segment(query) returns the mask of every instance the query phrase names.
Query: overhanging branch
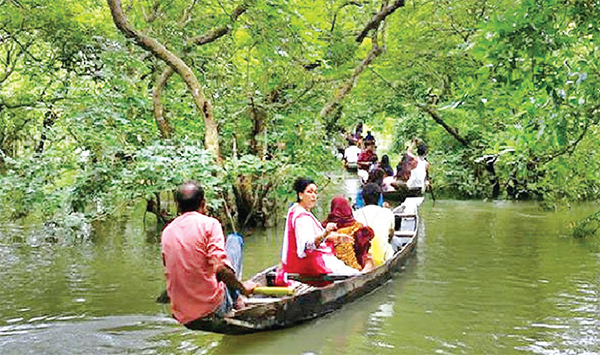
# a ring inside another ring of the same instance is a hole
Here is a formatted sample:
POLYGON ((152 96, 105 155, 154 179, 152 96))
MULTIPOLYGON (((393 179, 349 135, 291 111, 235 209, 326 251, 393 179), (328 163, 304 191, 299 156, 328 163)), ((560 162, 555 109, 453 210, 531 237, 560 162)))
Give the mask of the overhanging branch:
MULTIPOLYGON (((191 43, 198 45, 202 45, 213 42, 219 38, 224 36, 230 32, 232 28, 230 24, 228 24, 212 30, 200 36, 195 37, 190 40, 191 43)), ((247 0, 243 2, 243 3, 236 7, 230 16, 231 22, 235 22, 239 17, 247 11, 254 2, 254 0, 247 0)))
POLYGON ((373 41, 373 47, 366 57, 363 60, 355 69, 353 73, 346 83, 341 87, 335 95, 332 101, 331 101, 324 106, 320 113, 320 117, 324 118, 328 116, 333 112, 336 107, 345 97, 351 90, 356 83, 359 76, 383 50, 373 41))
POLYGON ((586 116, 591 116, 594 118, 591 120, 587 120, 583 129, 575 141, 570 142, 569 144, 562 149, 546 156, 535 159, 539 163, 544 164, 561 156, 565 154, 573 154, 578 145, 585 137, 590 127, 598 124, 600 119, 598 115, 598 110, 600 109, 600 105, 597 105, 589 109, 586 116))
POLYGON ((405 6, 405 0, 396 0, 391 4, 385 7, 374 15, 364 28, 357 36, 355 40, 358 44, 362 43, 371 30, 377 30, 382 21, 396 10, 401 7, 405 6))
POLYGON ((438 111, 433 107, 426 105, 419 105, 420 109, 429 114, 434 120, 434 121, 440 125, 451 135, 464 146, 468 146, 469 142, 463 137, 459 133, 457 129, 448 125, 442 118, 438 111))

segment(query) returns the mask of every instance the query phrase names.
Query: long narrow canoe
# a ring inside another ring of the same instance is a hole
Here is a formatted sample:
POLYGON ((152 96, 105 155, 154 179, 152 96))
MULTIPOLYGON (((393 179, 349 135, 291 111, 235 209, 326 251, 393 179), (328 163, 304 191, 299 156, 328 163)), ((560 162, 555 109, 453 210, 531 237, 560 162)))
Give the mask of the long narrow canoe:
MULTIPOLYGON (((393 274, 401 270, 401 266, 406 263, 416 246, 418 238, 418 208, 423 201, 423 197, 407 198, 405 202, 393 210, 396 219, 394 235, 391 242, 396 251, 393 257, 385 263, 365 273, 349 277, 332 278, 333 283, 323 287, 316 287, 298 282, 292 290, 288 290, 291 295, 278 296, 255 295, 249 298, 244 308, 237 310, 232 310, 224 319, 214 320, 207 320, 202 326, 202 330, 226 334, 242 334, 288 327, 323 315, 333 311, 348 303, 372 291, 391 278, 393 274)), ((269 281, 278 266, 273 266, 255 275, 252 279, 264 289, 269 289, 269 281)), ((274 293, 280 293, 280 289, 276 289, 274 293)))

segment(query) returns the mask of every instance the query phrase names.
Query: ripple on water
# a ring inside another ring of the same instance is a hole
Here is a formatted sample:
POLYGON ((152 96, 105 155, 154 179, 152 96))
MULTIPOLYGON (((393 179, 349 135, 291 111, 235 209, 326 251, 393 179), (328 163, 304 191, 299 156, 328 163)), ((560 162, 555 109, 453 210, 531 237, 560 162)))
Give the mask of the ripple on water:
POLYGON ((85 317, 76 319, 67 317, 57 316, 55 317, 47 317, 44 322, 32 324, 20 324, 0 327, 0 351, 3 355, 28 353, 35 354, 108 354, 139 353, 154 354, 161 353, 160 349, 169 344, 169 338, 164 336, 176 330, 180 331, 180 327, 175 325, 174 321, 166 317, 132 316, 95 318, 85 317))
POLYGON ((526 334, 538 334, 538 337, 526 337, 525 341, 529 344, 520 348, 539 354, 582 354, 586 353, 595 354, 600 352, 600 320, 598 316, 600 312, 600 306, 597 295, 597 286, 592 285, 585 281, 575 279, 572 283, 575 287, 575 293, 563 292, 558 292, 554 300, 557 306, 556 313, 561 315, 546 317, 543 322, 531 322, 523 329, 526 334))

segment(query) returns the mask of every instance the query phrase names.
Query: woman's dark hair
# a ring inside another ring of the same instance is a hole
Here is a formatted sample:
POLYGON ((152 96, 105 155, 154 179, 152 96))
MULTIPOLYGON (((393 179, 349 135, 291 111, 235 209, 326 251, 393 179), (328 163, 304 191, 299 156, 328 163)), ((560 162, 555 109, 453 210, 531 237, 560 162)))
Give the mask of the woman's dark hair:
POLYGON ((383 155, 381 159, 380 166, 381 170, 382 168, 386 176, 394 176, 394 171, 390 164, 389 158, 388 155, 383 155))
POLYGON ((202 187, 198 185, 195 181, 188 181, 181 185, 181 186, 177 192, 176 197, 179 212, 182 213, 188 212, 197 211, 204 200, 204 192, 202 187))
POLYGON ((427 147, 425 143, 424 142, 420 142, 417 146, 417 155, 420 156, 424 156, 427 152, 427 147))
POLYGON ((389 167, 390 165, 389 159, 388 155, 383 155, 381 159, 381 165, 384 167, 389 167))
POLYGON ((367 182, 369 183, 373 183, 377 184, 381 186, 386 175, 386 172, 381 167, 377 167, 377 168, 370 172, 369 177, 367 182))
POLYGON ((293 185, 293 188, 296 193, 297 201, 298 202, 300 202, 299 194, 304 192, 308 185, 312 184, 316 184, 315 183, 311 178, 298 177, 295 181, 293 185))

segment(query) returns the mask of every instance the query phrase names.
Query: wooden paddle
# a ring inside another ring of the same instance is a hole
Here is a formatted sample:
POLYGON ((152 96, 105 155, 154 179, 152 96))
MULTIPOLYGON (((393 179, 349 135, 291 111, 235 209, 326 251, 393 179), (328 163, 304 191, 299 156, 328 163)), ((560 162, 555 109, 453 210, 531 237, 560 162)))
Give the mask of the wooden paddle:
MULTIPOLYGON (((338 281, 347 279, 355 275, 335 275, 327 274, 312 276, 301 275, 296 273, 286 273, 287 279, 302 282, 323 282, 338 281)), ((275 280, 276 274, 275 272, 269 272, 267 275, 267 279, 275 280)))
POLYGON ((429 180, 429 192, 430 192, 433 203, 433 207, 435 207, 435 201, 436 201, 433 188, 433 185, 430 178, 429 180))
MULTIPOLYGON (((287 279, 305 283, 312 282, 329 282, 345 280, 353 276, 354 275, 330 275, 306 276, 294 273, 287 273, 287 279)), ((278 296, 293 295, 293 289, 285 287, 267 286, 262 286, 255 288, 254 293, 258 294, 274 296, 278 296)), ((170 299, 165 288, 165 290, 156 298, 156 302, 162 304, 166 304, 170 303, 170 299)), ((275 279, 275 272, 271 272, 266 276, 275 279)))

